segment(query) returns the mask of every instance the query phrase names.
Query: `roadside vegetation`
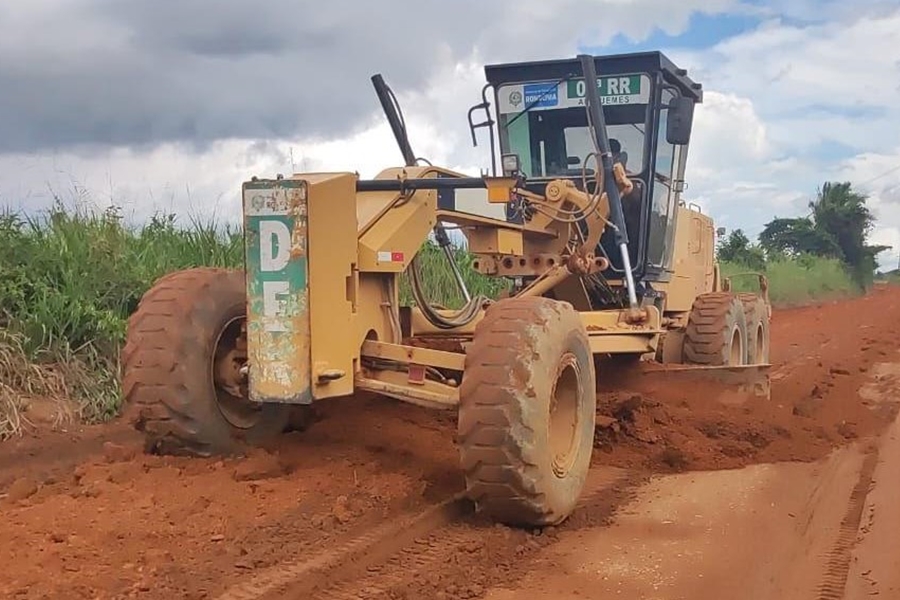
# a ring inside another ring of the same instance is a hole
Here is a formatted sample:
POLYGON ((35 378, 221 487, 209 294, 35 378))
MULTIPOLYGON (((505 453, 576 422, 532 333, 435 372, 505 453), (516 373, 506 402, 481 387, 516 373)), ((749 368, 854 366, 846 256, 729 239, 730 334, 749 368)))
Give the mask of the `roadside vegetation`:
POLYGON ((770 301, 775 305, 781 307, 805 304, 815 301, 852 296, 862 292, 849 274, 844 264, 838 259, 806 255, 793 258, 785 258, 781 257, 767 261, 762 267, 750 268, 742 263, 723 262, 721 266, 723 277, 732 277, 732 285, 736 291, 758 291, 759 287, 756 277, 747 275, 747 273, 760 272, 768 277, 770 301))
MULTIPOLYGON (((238 267, 242 262, 243 245, 240 231, 209 220, 178 224, 172 216, 157 216, 139 228, 128 227, 116 209, 98 213, 58 205, 43 214, 27 217, 10 213, 0 214, 0 440, 28 426, 26 404, 36 399, 62 399, 74 418, 90 422, 106 421, 117 413, 120 404, 119 355, 125 336, 127 319, 153 281, 170 271, 196 266, 238 267)), ((807 219, 776 219, 767 225, 758 243, 751 243, 739 229, 731 232, 717 248, 725 276, 751 270, 763 270, 770 279, 770 293, 774 303, 791 304, 864 290, 873 282, 875 254, 882 248, 867 246, 865 240, 871 221, 864 198, 852 192, 845 183, 827 186, 811 206, 814 215, 807 219)), ((423 248, 420 260, 429 298, 450 308, 462 304, 453 277, 439 248, 429 243, 423 248)), ((505 287, 503 281, 478 275, 470 269, 471 257, 461 248, 454 253, 471 293, 495 297, 505 287)), ((401 284, 401 302, 413 302, 406 281, 401 284)), ((735 286, 755 286, 753 278, 736 277, 735 286)))
MULTIPOLYGON (((211 221, 196 220, 180 226, 172 215, 156 216, 140 228, 128 227, 117 210, 94 212, 57 205, 44 213, 28 217, 8 212, 0 215, 0 441, 29 426, 27 404, 36 401, 58 400, 57 408, 72 412, 72 417, 88 422, 102 422, 116 415, 121 402, 119 383, 119 353, 125 338, 127 318, 157 278, 172 271, 197 266, 239 267, 243 261, 243 240, 240 230, 211 221)), ((443 254, 435 244, 426 244, 419 259, 427 286, 426 294, 436 302, 452 307, 461 305, 461 298, 443 254)), ((499 280, 481 276, 470 269, 471 256, 457 248, 454 255, 473 293, 495 297, 504 284, 499 280)), ((412 303, 408 282, 402 281, 401 302, 412 303)))
MULTIPOLYGON (((724 276, 749 271, 765 272, 770 282, 770 293, 773 303, 784 305, 805 303, 814 300, 863 293, 873 285, 877 266, 876 257, 889 247, 868 244, 867 240, 875 220, 866 204, 866 196, 852 189, 851 183, 826 182, 809 205, 809 216, 793 218, 776 218, 766 224, 754 244, 741 229, 735 229, 720 241, 717 252, 724 276)), ((736 289, 756 289, 753 278, 741 277, 733 280, 736 289)))
POLYGON ((896 270, 889 271, 885 273, 881 273, 876 276, 876 281, 895 285, 900 284, 900 269, 894 269, 896 270))
POLYGON ((125 226, 121 216, 114 210, 98 213, 72 209, 58 205, 43 214, 26 217, 8 212, 0 216, 0 382, 0 439, 14 434, 28 424, 19 409, 34 399, 60 399, 75 412, 75 418, 91 422, 106 420, 115 415, 119 407, 118 358, 125 334, 127 317, 136 307, 141 296, 159 276, 174 270, 199 265, 226 266, 239 264, 243 248, 239 232, 218 226, 216 222, 195 222, 186 227, 177 227, 173 217, 157 217, 136 231, 125 226))

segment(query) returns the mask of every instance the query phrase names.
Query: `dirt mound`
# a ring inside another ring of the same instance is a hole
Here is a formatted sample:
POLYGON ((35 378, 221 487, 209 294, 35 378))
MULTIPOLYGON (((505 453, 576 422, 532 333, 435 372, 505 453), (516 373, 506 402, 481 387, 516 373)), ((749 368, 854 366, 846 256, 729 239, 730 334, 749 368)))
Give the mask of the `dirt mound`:
POLYGON ((692 397, 673 388, 665 394, 617 393, 602 396, 599 400, 595 445, 599 452, 596 461, 617 466, 667 471, 737 468, 759 462, 806 461, 819 459, 829 453, 834 447, 879 431, 892 417, 897 405, 870 407, 860 401, 854 389, 851 402, 842 388, 853 387, 827 381, 820 385, 815 385, 803 396, 795 399, 785 398, 777 387, 770 402, 759 398, 741 406, 726 406, 691 392, 692 397), (843 410, 836 409, 834 404, 842 404, 843 410))
MULTIPOLYGON (((815 460, 827 455, 834 447, 881 432, 892 419, 898 404, 867 399, 866 386, 894 387, 897 378, 883 377, 876 373, 881 365, 900 361, 894 340, 900 333, 900 295, 896 290, 886 289, 852 301, 775 312, 773 321, 771 399, 754 399, 738 406, 726 405, 714 398, 713 392, 692 382, 650 380, 641 377, 640 369, 616 363, 610 368, 603 394, 599 394, 594 463, 659 471, 709 470, 742 467, 752 463, 815 460), (866 325, 859 324, 861 314, 866 314, 866 325)), ((885 388, 879 396, 890 396, 890 390, 885 388)))
POLYGON ((811 459, 826 453, 831 446, 828 436, 818 436, 789 415, 756 415, 753 407, 704 406, 702 402, 668 403, 639 394, 602 398, 595 436, 595 445, 599 452, 596 461, 617 466, 662 471, 704 470, 740 467, 754 462, 811 459))

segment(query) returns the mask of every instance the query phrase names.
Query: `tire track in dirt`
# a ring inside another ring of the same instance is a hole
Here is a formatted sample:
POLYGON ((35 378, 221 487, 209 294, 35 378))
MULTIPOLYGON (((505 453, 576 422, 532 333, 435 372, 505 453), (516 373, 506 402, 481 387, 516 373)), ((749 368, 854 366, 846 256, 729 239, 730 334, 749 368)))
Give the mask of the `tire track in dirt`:
POLYGON ((404 547, 389 557, 384 563, 370 567, 368 575, 359 580, 345 582, 323 590, 315 597, 319 600, 358 600, 365 598, 386 597, 390 590, 400 587, 410 575, 423 572, 431 566, 447 562, 455 554, 463 550, 466 545, 478 542, 478 531, 461 523, 453 523, 432 533, 425 537, 414 540, 413 544, 404 547))
POLYGON ((879 455, 878 446, 872 446, 864 459, 857 482, 850 495, 845 515, 842 520, 836 542, 828 554, 822 581, 818 589, 817 600, 841 600, 844 596, 850 568, 852 550, 856 541, 868 494, 873 482, 873 478, 879 455))
MULTIPOLYGON (((492 545, 490 535, 506 528, 487 522, 476 522, 469 517, 436 530, 395 552, 380 564, 371 568, 365 577, 352 581, 346 580, 319 591, 317 596, 288 596, 296 599, 310 597, 316 600, 369 600, 402 597, 433 597, 439 590, 429 587, 429 582, 423 580, 442 567, 456 563, 461 570, 466 571, 470 565, 486 567, 480 553, 492 545)), ((574 513, 559 529, 576 529, 585 524, 607 520, 629 490, 636 486, 637 480, 628 472, 618 471, 610 475, 594 476, 588 483, 574 513)), ((493 548, 488 563, 516 562, 523 569, 526 562, 543 547, 555 542, 554 535, 541 543, 532 538, 521 544, 518 539, 493 548)), ((485 587, 473 581, 469 584, 461 583, 444 592, 444 598, 468 598, 481 597, 485 587)), ((436 588, 444 588, 444 583, 437 583, 436 588)))
POLYGON ((317 548, 312 549, 313 557, 281 564, 255 576, 251 579, 234 586, 218 597, 218 600, 259 600, 271 597, 302 596, 326 581, 351 577, 364 573, 368 568, 387 558, 391 554, 414 542, 416 538, 454 522, 473 511, 471 503, 462 496, 458 495, 418 513, 387 522, 322 551, 317 548))
MULTIPOLYGON (((506 528, 483 522, 475 515, 472 503, 459 495, 416 514, 381 525, 311 558, 279 565, 226 591, 218 600, 267 600, 277 598, 313 598, 323 600, 357 600, 365 598, 388 598, 393 591, 401 589, 436 567, 452 563, 456 556, 471 554, 484 549, 486 532, 506 528)), ((612 475, 592 476, 574 514, 561 528, 576 528, 583 524, 607 519, 625 491, 634 485, 628 472, 616 470, 612 475)), ((539 548, 540 544, 512 544, 500 552, 508 554, 510 559, 521 560, 529 553, 539 548)))

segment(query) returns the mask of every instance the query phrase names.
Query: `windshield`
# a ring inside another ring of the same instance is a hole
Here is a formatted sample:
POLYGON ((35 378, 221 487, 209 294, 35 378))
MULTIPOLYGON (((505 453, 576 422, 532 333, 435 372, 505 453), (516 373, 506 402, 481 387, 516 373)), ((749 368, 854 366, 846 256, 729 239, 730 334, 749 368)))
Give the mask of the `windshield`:
MULTIPOLYGON (((584 106, 584 80, 567 81, 508 85, 498 88, 500 139, 502 153, 516 153, 519 157, 523 173, 529 178, 581 176, 583 160, 594 150, 584 106)), ((650 94, 650 80, 645 74, 601 78, 598 85, 607 123, 607 132, 614 155, 622 152, 621 161, 628 172, 637 173, 644 169, 644 131, 650 94)), ((586 166, 593 170, 597 164, 592 157, 586 166)))

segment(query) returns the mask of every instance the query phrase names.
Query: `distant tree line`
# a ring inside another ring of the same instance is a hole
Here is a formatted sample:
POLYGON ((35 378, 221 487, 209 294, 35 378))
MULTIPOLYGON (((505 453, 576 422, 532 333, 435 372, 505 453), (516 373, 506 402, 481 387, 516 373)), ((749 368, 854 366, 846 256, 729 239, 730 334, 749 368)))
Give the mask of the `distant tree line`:
POLYGON ((873 281, 877 267, 876 257, 881 251, 889 250, 890 246, 868 245, 867 240, 875 220, 866 203, 868 196, 852 189, 850 182, 826 182, 818 192, 815 200, 809 202, 810 214, 804 217, 788 218, 776 218, 766 224, 755 244, 739 229, 735 229, 719 242, 717 254, 719 261, 740 264, 754 270, 764 270, 769 260, 801 260, 805 255, 839 259, 843 262, 854 282, 862 288, 868 288, 873 281))

